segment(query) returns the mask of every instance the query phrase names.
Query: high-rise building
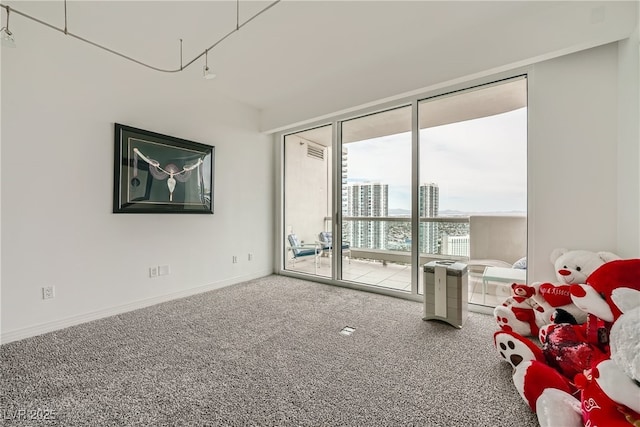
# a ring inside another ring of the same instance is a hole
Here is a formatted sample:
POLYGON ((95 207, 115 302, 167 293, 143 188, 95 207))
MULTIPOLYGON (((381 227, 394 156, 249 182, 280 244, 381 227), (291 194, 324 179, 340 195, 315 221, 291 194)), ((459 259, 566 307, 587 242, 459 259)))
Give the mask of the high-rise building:
MULTIPOLYGON (((346 216, 353 217, 384 217, 388 216, 388 185, 377 183, 359 183, 347 185, 347 209, 346 216)), ((386 221, 353 220, 348 222, 348 233, 350 241, 352 247, 379 249, 387 249, 387 225, 386 221)))
POLYGON ((443 255, 469 256, 470 244, 469 235, 458 236, 442 235, 442 246, 441 250, 443 255))
POLYGON ((438 234, 439 228, 437 222, 423 221, 422 218, 432 218, 438 216, 439 200, 439 189, 437 184, 433 183, 421 184, 419 190, 419 216, 421 220, 419 224, 420 236, 420 243, 419 247, 420 253, 435 254, 439 253, 438 240, 438 234))
POLYGON ((341 206, 341 210, 344 216, 347 214, 348 204, 348 191, 347 187, 348 171, 348 151, 347 147, 342 147, 341 172, 341 206))

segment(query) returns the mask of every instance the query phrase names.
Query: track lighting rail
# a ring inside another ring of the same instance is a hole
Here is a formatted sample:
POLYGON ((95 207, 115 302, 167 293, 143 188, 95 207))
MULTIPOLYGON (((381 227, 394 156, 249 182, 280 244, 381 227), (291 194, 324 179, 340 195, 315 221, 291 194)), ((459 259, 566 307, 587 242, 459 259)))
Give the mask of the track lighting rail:
POLYGON ((60 28, 5 4, 0 3, 0 7, 5 9, 8 17, 10 12, 14 13, 42 25, 93 46, 150 69, 161 72, 170 73, 176 73, 182 71, 199 59, 207 55, 209 51, 217 46, 222 42, 253 20, 283 0, 275 0, 267 6, 252 16, 240 25, 239 19, 239 0, 237 0, 236 13, 236 24, 234 28, 183 66, 182 61, 182 39, 180 39, 180 67, 176 69, 166 69, 153 66, 117 51, 78 35, 68 31, 67 24, 67 15, 66 0, 64 2, 65 28, 60 28))

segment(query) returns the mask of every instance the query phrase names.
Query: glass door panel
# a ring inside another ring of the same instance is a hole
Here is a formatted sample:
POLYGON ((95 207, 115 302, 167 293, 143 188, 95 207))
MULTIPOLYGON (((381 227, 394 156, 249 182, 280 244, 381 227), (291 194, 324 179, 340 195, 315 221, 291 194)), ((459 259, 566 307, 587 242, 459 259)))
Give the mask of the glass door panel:
MULTIPOLYGON (((488 266, 511 268, 514 262, 526 256, 527 168, 527 101, 526 78, 516 79, 419 101, 419 191, 420 257, 421 265, 429 261, 445 259, 461 260, 469 265, 469 302, 489 306, 499 305, 510 292, 505 286, 483 281, 484 268, 488 266)), ((420 269, 419 294, 423 286, 422 269, 420 269)))
POLYGON ((411 120, 411 106, 406 106, 341 122, 342 176, 341 188, 342 194, 342 279, 361 284, 402 291, 411 292, 411 160, 412 153, 411 120))
POLYGON ((332 125, 324 126, 284 136, 284 207, 283 248, 284 269, 308 274, 328 277, 332 276, 332 261, 330 243, 321 240, 330 237, 332 192, 331 180, 332 162, 332 125))

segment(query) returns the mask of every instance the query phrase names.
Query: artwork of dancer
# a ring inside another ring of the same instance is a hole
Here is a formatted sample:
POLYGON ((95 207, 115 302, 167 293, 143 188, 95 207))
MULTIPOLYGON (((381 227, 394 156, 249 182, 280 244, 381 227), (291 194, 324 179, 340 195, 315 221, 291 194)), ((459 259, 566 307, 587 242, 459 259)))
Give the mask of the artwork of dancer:
POLYGON ((167 185, 169 192, 169 201, 173 201, 173 194, 176 184, 176 180, 184 183, 188 181, 194 169, 198 168, 198 178, 200 175, 200 166, 203 162, 203 159, 198 159, 196 163, 191 165, 185 166, 180 171, 175 164, 171 163, 167 164, 164 169, 161 167, 159 162, 153 159, 151 159, 142 154, 138 148, 134 148, 134 170, 133 174, 135 178, 132 181, 132 185, 135 186, 139 185, 139 180, 137 179, 138 167, 137 168, 138 156, 150 165, 149 171, 154 178, 160 180, 167 179, 167 185))
POLYGON ((114 183, 114 213, 213 213, 213 167, 214 147, 190 141, 116 124, 114 183))

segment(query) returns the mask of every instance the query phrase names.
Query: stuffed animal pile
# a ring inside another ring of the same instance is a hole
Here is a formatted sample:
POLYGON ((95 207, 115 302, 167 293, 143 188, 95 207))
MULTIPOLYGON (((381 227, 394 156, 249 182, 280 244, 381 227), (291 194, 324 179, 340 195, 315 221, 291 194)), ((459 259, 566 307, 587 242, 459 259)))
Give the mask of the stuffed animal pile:
POLYGON ((563 309, 562 313, 573 316, 578 323, 583 323, 586 319, 586 314, 572 302, 569 289, 571 284, 585 283, 586 278, 604 263, 621 258, 610 252, 595 252, 584 250, 570 250, 563 248, 558 248, 553 251, 550 257, 556 273, 557 283, 544 283, 536 282, 531 285, 521 284, 512 284, 512 290, 513 296, 494 309, 494 316, 501 330, 514 332, 523 336, 538 336, 539 328, 552 322, 551 318, 558 309, 563 309))
MULTIPOLYGON (((640 259, 614 260, 603 263, 588 275, 569 288, 572 307, 581 310, 587 319, 583 322, 578 321, 575 315, 561 309, 555 310, 548 324, 539 326, 539 344, 512 330, 503 328, 494 334, 494 343, 501 357, 512 366, 515 388, 531 409, 536 413, 541 427, 623 427, 640 427, 640 259)), ((577 272, 585 272, 582 266, 577 272)))

